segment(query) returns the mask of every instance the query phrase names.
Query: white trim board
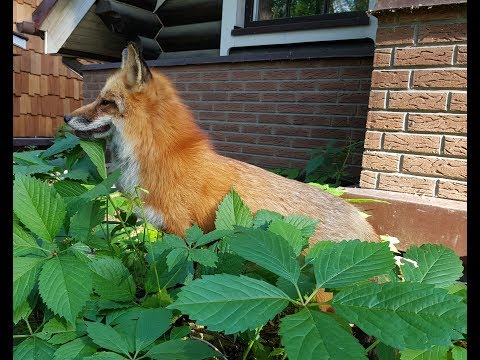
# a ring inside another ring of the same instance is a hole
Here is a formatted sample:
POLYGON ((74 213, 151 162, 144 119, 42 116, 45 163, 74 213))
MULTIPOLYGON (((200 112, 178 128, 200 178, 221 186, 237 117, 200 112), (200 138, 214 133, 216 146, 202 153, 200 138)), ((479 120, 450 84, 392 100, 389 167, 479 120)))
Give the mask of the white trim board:
POLYGON ((14 45, 23 49, 26 49, 27 47, 27 40, 14 34, 13 35, 13 45, 14 45))

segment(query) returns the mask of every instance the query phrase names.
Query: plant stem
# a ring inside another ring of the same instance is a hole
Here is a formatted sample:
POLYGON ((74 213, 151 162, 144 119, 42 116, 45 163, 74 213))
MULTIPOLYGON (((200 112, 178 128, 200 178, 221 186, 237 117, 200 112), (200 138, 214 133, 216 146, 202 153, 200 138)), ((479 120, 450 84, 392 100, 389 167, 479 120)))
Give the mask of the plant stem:
POLYGON ((250 340, 249 344, 245 352, 243 353, 242 360, 246 360, 249 353, 254 343, 258 338, 259 334, 263 327, 263 325, 256 329, 255 336, 252 340, 250 340))
POLYGON ((135 251, 138 253, 139 250, 138 249, 134 241, 130 235, 127 230, 127 228, 122 218, 121 218, 119 210, 115 205, 112 200, 110 195, 107 195, 108 200, 109 200, 113 207, 120 221, 125 232, 132 243, 132 245, 135 251))
POLYGON ((375 342, 373 342, 370 346, 365 349, 365 353, 366 355, 381 342, 380 341, 378 338, 375 342))
POLYGON ((26 338, 31 336, 33 335, 13 335, 13 338, 26 338))
POLYGON ((305 306, 305 304, 303 300, 302 295, 299 288, 297 284, 294 284, 296 290, 300 300, 302 306, 305 306))
POLYGON ((226 360, 228 360, 220 350, 212 344, 205 340, 201 338, 193 336, 189 336, 189 338, 200 341, 204 343, 213 349, 223 355, 221 357, 226 360))
POLYGON ((308 304, 317 293, 320 289, 321 288, 316 288, 318 289, 315 289, 311 295, 306 299, 305 304, 306 305, 308 304))
POLYGON ((27 325, 28 329, 30 333, 30 335, 33 335, 33 332, 31 327, 29 323, 27 318, 24 319, 27 325))

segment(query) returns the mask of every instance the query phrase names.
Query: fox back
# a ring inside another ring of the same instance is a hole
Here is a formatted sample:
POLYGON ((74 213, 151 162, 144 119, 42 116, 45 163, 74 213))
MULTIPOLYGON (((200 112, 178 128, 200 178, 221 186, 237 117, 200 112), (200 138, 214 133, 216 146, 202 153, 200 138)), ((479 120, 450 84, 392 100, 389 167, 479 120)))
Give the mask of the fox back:
POLYGON ((354 239, 369 241, 379 241, 378 236, 370 225, 360 214, 357 208, 340 198, 301 182, 285 178, 258 167, 233 159, 222 156, 214 150, 207 136, 196 123, 190 111, 183 103, 171 82, 161 73, 150 70, 131 43, 123 52, 121 69, 111 76, 95 101, 76 110, 71 114, 65 116, 65 120, 75 131, 78 136, 88 138, 112 137, 110 147, 113 168, 120 168, 122 174, 116 185, 119 190, 125 193, 134 193, 135 187, 140 186, 149 192, 142 195, 146 217, 148 221, 170 233, 184 237, 185 230, 196 223, 205 231, 213 231, 216 208, 232 186, 253 213, 261 209, 271 210, 284 215, 301 214, 320 221, 310 240, 311 244, 324 240, 336 241, 354 239))

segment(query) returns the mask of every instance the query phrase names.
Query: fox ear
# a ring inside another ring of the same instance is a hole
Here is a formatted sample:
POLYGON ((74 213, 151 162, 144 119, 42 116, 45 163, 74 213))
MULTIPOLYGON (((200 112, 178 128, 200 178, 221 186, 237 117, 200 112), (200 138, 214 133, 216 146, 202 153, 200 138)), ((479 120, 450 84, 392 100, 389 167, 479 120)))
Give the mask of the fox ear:
POLYGON ((121 67, 125 72, 126 76, 125 78, 125 82, 128 88, 132 88, 143 85, 151 79, 152 75, 147 65, 143 59, 140 55, 138 50, 133 42, 129 42, 126 48, 122 52, 122 63, 121 67))

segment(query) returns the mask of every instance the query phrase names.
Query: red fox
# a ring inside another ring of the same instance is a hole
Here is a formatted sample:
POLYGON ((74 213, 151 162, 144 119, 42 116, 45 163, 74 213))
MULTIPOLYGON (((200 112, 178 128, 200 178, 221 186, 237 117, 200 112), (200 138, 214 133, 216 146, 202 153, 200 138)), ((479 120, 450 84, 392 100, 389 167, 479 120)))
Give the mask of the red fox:
POLYGON ((253 213, 261 209, 271 210, 284 215, 301 214, 320 221, 310 241, 310 245, 323 240, 335 241, 357 239, 368 241, 379 241, 379 237, 368 222, 362 217, 358 209, 344 200, 305 183, 289 179, 244 162, 222 156, 216 152, 208 138, 195 121, 190 111, 182 101, 172 83, 161 73, 150 70, 134 45, 130 43, 123 51, 121 68, 109 78, 95 101, 78 109, 64 117, 65 122, 82 138, 111 138, 110 146, 112 167, 121 169, 122 174, 116 185, 120 191, 133 193, 136 185, 149 191, 142 196, 147 220, 169 233, 184 237, 185 231, 195 223, 205 232, 213 230, 216 211, 219 204, 232 187, 253 213))

